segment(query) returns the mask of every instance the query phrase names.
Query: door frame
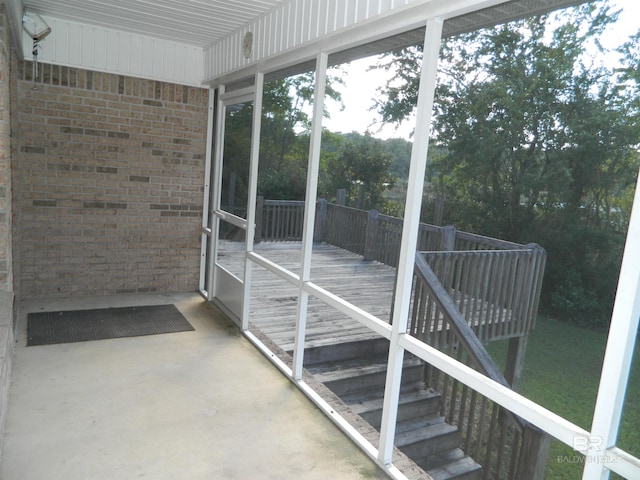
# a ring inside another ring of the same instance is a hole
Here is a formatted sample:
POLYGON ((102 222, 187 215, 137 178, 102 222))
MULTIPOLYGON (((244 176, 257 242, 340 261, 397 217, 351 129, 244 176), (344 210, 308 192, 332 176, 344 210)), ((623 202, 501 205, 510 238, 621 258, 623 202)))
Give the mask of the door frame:
POLYGON ((262 89, 263 76, 259 73, 251 86, 228 91, 224 84, 211 91, 209 104, 208 133, 201 240, 201 257, 199 289, 201 294, 219 307, 235 322, 244 329, 248 328, 248 307, 251 266, 246 258, 247 252, 252 251, 253 246, 259 148, 262 89), (222 209, 222 174, 224 163, 224 147, 226 110, 229 105, 252 102, 253 110, 250 146, 248 194, 246 219, 222 209), (220 221, 225 221, 243 230, 245 234, 245 248, 243 253, 244 275, 242 279, 232 273, 218 263, 220 221))

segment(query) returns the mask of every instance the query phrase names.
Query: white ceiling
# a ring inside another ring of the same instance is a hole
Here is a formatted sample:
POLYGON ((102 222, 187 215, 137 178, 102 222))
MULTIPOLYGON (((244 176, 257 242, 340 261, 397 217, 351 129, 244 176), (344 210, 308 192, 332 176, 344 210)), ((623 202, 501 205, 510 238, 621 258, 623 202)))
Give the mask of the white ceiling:
MULTIPOLYGON (((53 32, 43 43, 40 56, 41 62, 199 86, 203 81, 221 73, 212 66, 212 54, 225 72, 245 66, 245 57, 232 50, 240 45, 237 34, 249 25, 254 32, 269 35, 264 29, 273 28, 273 33, 280 35, 279 40, 269 41, 272 48, 289 48, 283 39, 296 40, 296 31, 303 27, 301 18, 306 19, 308 27, 313 21, 309 5, 325 2, 351 18, 354 10, 374 0, 93 0, 0 0, 8 6, 16 42, 24 58, 29 60, 33 45, 21 28, 23 10, 39 14, 50 22, 53 32), (263 23, 257 20, 274 11, 263 23), (291 8, 283 10, 279 7, 290 4, 291 8), (231 55, 235 60, 229 64, 231 55)), ((451 1, 464 7, 451 10, 461 12, 460 16, 446 17, 443 35, 451 35, 584 2, 588 0, 412 0, 408 2, 418 8, 431 4, 436 10, 451 1), (473 5, 488 5, 484 9, 473 11, 473 5)), ((331 57, 332 61, 344 61, 416 42, 423 38, 422 30, 399 32, 396 25, 393 37, 381 40, 376 33, 374 43, 344 49, 331 57)), ((380 5, 405 5, 404 1, 377 0, 380 5)), ((279 50, 268 54, 273 56, 283 52, 279 50)))
POLYGON ((200 47, 205 47, 239 28, 246 23, 282 3, 285 0, 24 0, 23 4, 26 9, 42 15, 139 34, 200 47))
MULTIPOLYGON (((287 0, 22 0, 25 10, 30 10, 41 15, 143 35, 202 48, 206 47, 233 32, 254 19, 263 15, 287 0)), ((571 4, 581 3, 587 0, 513 0, 508 3, 448 21, 450 33, 472 29, 510 19, 559 8, 571 4)))

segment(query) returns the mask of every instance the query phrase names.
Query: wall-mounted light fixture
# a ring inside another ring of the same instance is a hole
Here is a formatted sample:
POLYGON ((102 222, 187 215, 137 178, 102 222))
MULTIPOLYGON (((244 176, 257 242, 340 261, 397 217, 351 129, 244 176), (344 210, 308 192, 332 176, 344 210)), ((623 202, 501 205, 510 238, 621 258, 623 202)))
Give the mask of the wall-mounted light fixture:
POLYGON ((33 64, 32 62, 33 69, 32 76, 35 83, 38 75, 38 61, 39 43, 51 33, 51 29, 43 19, 41 16, 33 12, 26 11, 23 13, 22 24, 24 29, 31 37, 33 41, 33 47, 32 51, 33 57, 33 64))

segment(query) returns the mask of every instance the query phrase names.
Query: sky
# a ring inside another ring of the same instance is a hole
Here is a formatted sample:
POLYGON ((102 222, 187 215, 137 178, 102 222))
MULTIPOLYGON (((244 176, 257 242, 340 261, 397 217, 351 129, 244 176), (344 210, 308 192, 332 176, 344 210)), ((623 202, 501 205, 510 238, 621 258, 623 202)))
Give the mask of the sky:
MULTIPOLYGON (((376 113, 369 110, 373 103, 373 99, 376 95, 376 85, 385 85, 387 73, 382 71, 366 71, 372 59, 364 59, 350 63, 344 76, 346 86, 340 89, 342 94, 345 110, 340 112, 337 105, 329 100, 327 105, 331 118, 323 120, 323 126, 332 131, 347 133, 354 131, 363 133, 369 129, 373 136, 380 138, 392 138, 397 137, 409 139, 413 128, 413 120, 403 122, 396 130, 396 125, 385 125, 382 130, 378 131, 379 125, 370 126, 377 118, 376 113)), ((622 9, 619 19, 603 36, 602 43, 604 47, 613 48, 622 43, 640 28, 640 0, 610 0, 610 5, 616 9, 622 9)))

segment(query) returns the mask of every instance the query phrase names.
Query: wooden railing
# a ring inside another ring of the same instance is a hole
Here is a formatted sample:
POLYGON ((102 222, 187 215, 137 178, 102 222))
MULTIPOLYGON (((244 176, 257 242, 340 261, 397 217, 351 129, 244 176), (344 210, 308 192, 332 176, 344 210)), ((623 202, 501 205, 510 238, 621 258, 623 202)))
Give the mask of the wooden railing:
MULTIPOLYGON (((499 405, 486 398, 464 384, 427 364, 425 380, 428 385, 442 394, 440 413, 450 423, 458 426, 461 433, 460 448, 482 466, 482 479, 505 479, 542 480, 550 441, 549 437, 499 405)), ((411 335, 475 369, 495 381, 505 386, 509 384, 484 348, 482 343, 459 311, 456 304, 422 255, 416 255, 416 261, 411 316, 408 330, 411 335)))
MULTIPOLYGON (((529 332, 533 325, 538 306, 546 255, 542 248, 534 244, 524 245, 460 231, 451 226, 442 227, 420 223, 417 244, 418 251, 428 251, 427 258, 440 280, 451 293, 457 304, 482 341, 520 337, 529 332)), ((329 203, 321 198, 316 207, 314 241, 325 242, 361 255, 368 261, 378 261, 394 267, 398 265, 403 219, 380 214, 375 210, 365 211, 329 203)), ((256 241, 298 241, 302 239, 304 201, 265 200, 259 197, 256 214, 256 241)))
POLYGON ((255 242, 268 241, 300 241, 302 238, 304 221, 304 201, 275 200, 266 200, 259 196, 256 211, 256 227, 255 242))
MULTIPOLYGON (((381 214, 375 210, 366 211, 331 203, 319 198, 316 211, 316 240, 329 243, 365 256, 367 260, 376 260, 397 267, 403 219, 381 214)), ((258 197, 256 212, 256 240, 281 241, 302 240, 304 201, 282 200, 268 200, 258 197)), ((522 248, 519 244, 459 231, 450 226, 443 227, 420 223, 417 249, 423 251, 458 250, 510 250, 522 248)))
POLYGON ((532 244, 524 248, 517 244, 518 249, 506 250, 482 250, 421 252, 417 255, 425 259, 452 299, 453 303, 482 342, 486 342, 499 339, 519 337, 527 334, 534 326, 546 257, 543 249, 537 245, 532 244))
MULTIPOLYGON (((375 210, 365 211, 333 204, 327 204, 325 217, 316 218, 316 225, 322 228, 324 235, 320 240, 361 255, 368 261, 374 260, 397 268, 401 241, 403 220, 399 218, 381 214, 375 210)), ((419 224, 418 250, 438 250, 442 248, 446 233, 452 231, 447 227, 438 227, 426 224, 419 224)))
POLYGON ((467 232, 459 231, 455 231, 454 242, 453 246, 450 250, 464 251, 467 250, 515 250, 520 249, 524 246, 520 244, 499 239, 484 236, 467 232))
POLYGON ((369 212, 356 209, 327 203, 325 218, 316 219, 316 225, 322 225, 323 236, 320 240, 325 242, 364 256, 366 246, 368 218, 369 212))
MULTIPOLYGON (((514 384, 518 378, 527 335, 532 328, 537 310, 546 256, 544 250, 535 244, 523 245, 459 231, 454 228, 420 224, 409 329, 411 335, 459 360, 507 387, 514 384), (483 342, 510 337, 508 366, 503 375, 484 348, 483 342)), ((426 382, 442 394, 441 414, 451 423, 459 426, 462 436, 461 448, 483 466, 483 479, 505 479, 542 480, 550 438, 511 413, 460 382, 427 365, 426 382)), ((328 203, 319 199, 316 210, 314 241, 328 243, 361 255, 368 261, 375 260, 397 268, 403 224, 402 219, 328 203)), ((256 220, 256 241, 298 241, 302 239, 304 202, 264 200, 259 199, 256 220)))

